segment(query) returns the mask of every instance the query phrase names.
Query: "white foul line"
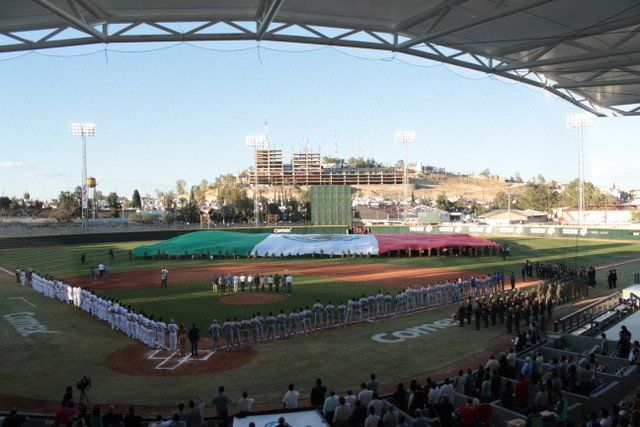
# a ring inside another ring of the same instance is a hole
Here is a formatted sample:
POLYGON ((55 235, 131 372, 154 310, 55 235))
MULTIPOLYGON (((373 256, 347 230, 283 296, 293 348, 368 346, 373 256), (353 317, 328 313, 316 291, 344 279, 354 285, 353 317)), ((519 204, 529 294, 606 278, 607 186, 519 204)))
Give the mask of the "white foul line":
POLYGON ((13 297, 8 299, 14 300, 19 299, 23 301, 32 307, 36 307, 35 305, 28 301, 23 297, 13 297))

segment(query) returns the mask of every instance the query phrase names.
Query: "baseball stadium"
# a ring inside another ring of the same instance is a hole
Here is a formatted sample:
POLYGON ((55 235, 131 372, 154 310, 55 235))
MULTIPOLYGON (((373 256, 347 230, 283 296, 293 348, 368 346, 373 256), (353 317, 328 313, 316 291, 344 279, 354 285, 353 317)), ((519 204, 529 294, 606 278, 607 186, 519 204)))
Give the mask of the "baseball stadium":
POLYGON ((0 189, 0 337, 4 343, 0 371, 0 425, 8 427, 58 425, 78 427, 327 426, 640 426, 640 193, 633 141, 640 100, 637 57, 640 10, 634 1, 556 0, 429 0, 424 2, 249 0, 124 1, 120 0, 32 0, 0 3, 0 79, 7 95, 0 99, 0 189))

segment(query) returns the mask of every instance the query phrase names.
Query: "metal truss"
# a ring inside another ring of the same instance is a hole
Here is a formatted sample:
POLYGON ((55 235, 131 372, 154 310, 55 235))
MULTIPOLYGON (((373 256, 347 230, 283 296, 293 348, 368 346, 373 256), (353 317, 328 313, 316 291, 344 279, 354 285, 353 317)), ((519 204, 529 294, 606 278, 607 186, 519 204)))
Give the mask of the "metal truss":
POLYGON ((576 32, 497 49, 489 57, 476 51, 452 48, 455 44, 440 45, 435 42, 444 37, 549 3, 554 0, 539 0, 514 8, 502 9, 502 1, 496 0, 494 13, 469 23, 438 31, 437 27, 454 7, 460 7, 469 0, 445 0, 430 9, 394 26, 393 31, 380 31, 364 28, 325 27, 294 20, 285 22, 277 17, 283 0, 263 0, 253 20, 212 19, 203 21, 202 16, 180 16, 175 19, 151 17, 140 20, 126 20, 109 16, 91 0, 67 0, 70 9, 62 9, 50 0, 32 0, 59 18, 65 24, 55 28, 47 28, 44 35, 32 41, 18 30, 0 30, 6 41, 0 45, 0 52, 27 51, 81 45, 119 43, 209 41, 257 40, 322 45, 390 51, 461 67, 533 86, 549 92, 595 115, 640 115, 640 106, 636 104, 626 109, 619 106, 602 108, 586 96, 580 95, 580 89, 600 86, 640 84, 640 77, 631 79, 596 80, 613 68, 621 69, 632 64, 629 59, 619 60, 620 55, 637 54, 639 49, 621 46, 634 35, 627 35, 614 47, 605 51, 591 51, 567 57, 540 59, 545 54, 561 43, 578 43, 578 39, 594 32, 619 28, 625 25, 640 24, 639 18, 626 18, 624 22, 602 24, 602 28, 593 28, 588 32, 576 32), (580 82, 558 83, 549 79, 545 74, 558 75, 582 73, 586 70, 595 73, 589 78, 580 82), (593 64, 572 66, 577 62, 601 58, 615 58, 603 65, 593 64), (534 50, 525 60, 514 60, 506 55, 534 50), (181 22, 200 25, 187 31, 176 30, 174 25, 181 22), (419 26, 427 30, 421 35, 412 35, 406 32, 419 26))

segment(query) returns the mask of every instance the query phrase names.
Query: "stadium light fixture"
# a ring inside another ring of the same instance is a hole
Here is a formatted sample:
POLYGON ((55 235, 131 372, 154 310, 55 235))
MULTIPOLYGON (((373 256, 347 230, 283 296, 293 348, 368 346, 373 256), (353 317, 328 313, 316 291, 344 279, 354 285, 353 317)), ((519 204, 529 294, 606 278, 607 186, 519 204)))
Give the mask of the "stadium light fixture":
POLYGON ((567 116, 567 127, 574 129, 578 129, 579 133, 578 150, 578 169, 579 191, 579 225, 582 226, 584 222, 584 129, 592 125, 594 120, 594 115, 587 113, 580 113, 576 114, 571 114, 567 116))
POLYGON ((408 168, 407 164, 408 150, 408 144, 415 142, 416 136, 415 131, 408 131, 403 131, 395 132, 394 138, 396 143, 403 145, 404 156, 403 165, 403 180, 404 202, 405 206, 404 215, 404 220, 407 221, 407 216, 409 204, 408 197, 408 168))
POLYGON ((264 125, 264 133, 260 134, 248 134, 245 138, 245 146, 253 148, 254 156, 254 186, 253 191, 254 213, 254 224, 257 228, 259 224, 259 206, 257 193, 258 189, 257 162, 257 150, 265 150, 269 149, 268 130, 268 123, 267 118, 265 118, 264 125))
POLYGON ((82 137, 82 162, 83 164, 81 194, 82 199, 81 204, 82 227, 85 228, 85 220, 88 214, 88 192, 87 169, 87 164, 86 141, 87 137, 96 137, 97 126, 93 123, 72 123, 71 128, 72 137, 82 137))

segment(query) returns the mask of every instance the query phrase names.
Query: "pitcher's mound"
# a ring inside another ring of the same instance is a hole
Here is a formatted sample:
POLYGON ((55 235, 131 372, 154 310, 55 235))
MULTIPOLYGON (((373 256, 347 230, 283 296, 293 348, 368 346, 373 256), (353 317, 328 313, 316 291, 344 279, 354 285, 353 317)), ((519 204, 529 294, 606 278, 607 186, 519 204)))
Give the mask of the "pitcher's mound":
POLYGON ((252 293, 248 294, 236 294, 221 296, 220 301, 227 304, 242 305, 251 305, 268 304, 280 302, 284 300, 283 296, 279 294, 257 294, 252 293))

